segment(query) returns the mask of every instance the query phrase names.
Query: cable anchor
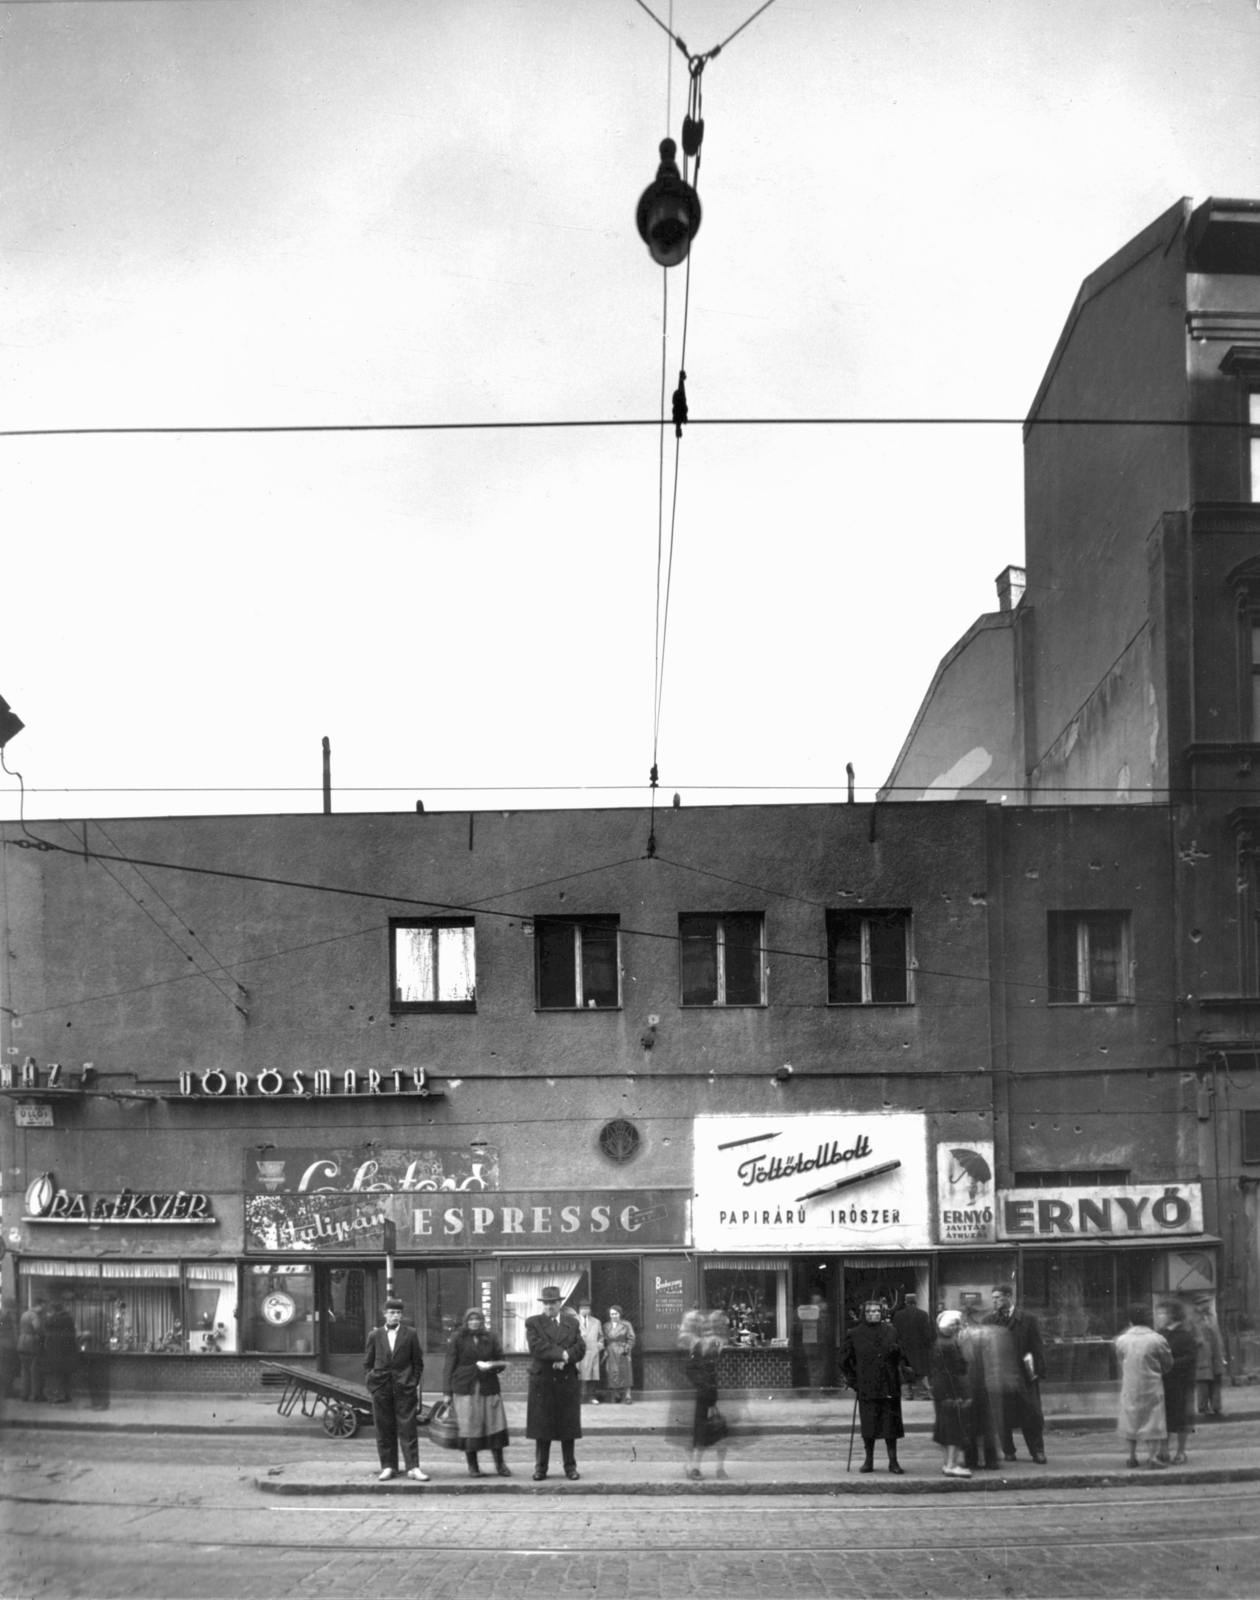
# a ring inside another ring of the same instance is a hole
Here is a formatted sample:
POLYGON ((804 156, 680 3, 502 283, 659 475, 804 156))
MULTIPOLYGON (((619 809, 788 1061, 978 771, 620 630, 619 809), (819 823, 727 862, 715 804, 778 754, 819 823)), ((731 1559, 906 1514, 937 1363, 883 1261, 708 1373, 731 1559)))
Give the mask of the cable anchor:
POLYGON ((678 386, 672 397, 672 419, 675 426, 676 439, 681 439, 683 426, 688 420, 688 405, 685 387, 686 372, 680 369, 679 381, 678 386))

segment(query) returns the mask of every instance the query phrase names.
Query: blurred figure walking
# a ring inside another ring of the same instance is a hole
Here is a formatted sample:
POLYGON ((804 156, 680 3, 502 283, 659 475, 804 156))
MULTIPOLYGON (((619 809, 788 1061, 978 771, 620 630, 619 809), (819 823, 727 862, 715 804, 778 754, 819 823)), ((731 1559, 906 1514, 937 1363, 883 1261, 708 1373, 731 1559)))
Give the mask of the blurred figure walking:
POLYGON ((1162 1333, 1172 1355, 1172 1368, 1163 1375, 1166 1421, 1170 1444, 1175 1438, 1175 1453, 1171 1458, 1172 1464, 1182 1465, 1186 1460, 1186 1441, 1189 1430, 1198 1351, 1197 1341, 1185 1318, 1185 1310, 1181 1303, 1173 1301, 1161 1306, 1162 1333))
POLYGON ((950 1477, 971 1478, 971 1472, 964 1463, 970 1436, 970 1412, 972 1402, 967 1362, 958 1341, 964 1320, 958 1311, 945 1311, 937 1320, 938 1337, 930 1349, 931 1392, 935 1407, 936 1423, 933 1439, 944 1451, 943 1473, 950 1477))

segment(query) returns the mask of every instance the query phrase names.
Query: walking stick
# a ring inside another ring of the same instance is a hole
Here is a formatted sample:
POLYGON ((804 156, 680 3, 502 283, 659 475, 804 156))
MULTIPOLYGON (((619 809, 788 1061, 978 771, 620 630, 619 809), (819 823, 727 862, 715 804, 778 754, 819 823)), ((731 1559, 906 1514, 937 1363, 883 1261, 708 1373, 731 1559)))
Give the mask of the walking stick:
POLYGON ((853 1412, 851 1422, 850 1439, 848 1455, 848 1460, 846 1466, 846 1473, 851 1470, 851 1465, 853 1452, 858 1404, 858 1397, 855 1389, 853 1412))

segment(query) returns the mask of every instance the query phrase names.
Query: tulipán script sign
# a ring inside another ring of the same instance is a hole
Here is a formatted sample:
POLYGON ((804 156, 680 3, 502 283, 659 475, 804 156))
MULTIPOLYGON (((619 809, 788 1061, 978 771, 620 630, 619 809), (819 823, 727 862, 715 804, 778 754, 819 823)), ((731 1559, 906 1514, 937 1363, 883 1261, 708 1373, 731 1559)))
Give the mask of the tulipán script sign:
POLYGON ((1096 1186, 1084 1188, 1014 1189, 999 1193, 999 1236, 1005 1239, 1065 1240, 1094 1237, 1147 1238, 1203 1233, 1202 1185, 1194 1183, 1173 1184, 1096 1186))

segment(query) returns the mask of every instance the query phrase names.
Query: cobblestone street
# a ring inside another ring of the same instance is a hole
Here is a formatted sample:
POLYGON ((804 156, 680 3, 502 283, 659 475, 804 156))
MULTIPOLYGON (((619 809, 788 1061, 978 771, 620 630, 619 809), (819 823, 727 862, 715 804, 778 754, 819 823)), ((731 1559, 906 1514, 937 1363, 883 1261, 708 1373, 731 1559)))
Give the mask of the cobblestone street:
MULTIPOLYGON (((0 1589, 6 1596, 140 1597, 429 1596, 597 1595, 605 1600, 698 1595, 730 1600, 846 1596, 1260 1596, 1260 1486, 1247 1483, 1181 1487, 1148 1481, 1107 1490, 908 1497, 888 1494, 724 1499, 549 1496, 270 1500, 251 1487, 259 1445, 227 1436, 155 1436, 5 1433, 4 1489, 6 1538, 0 1589)), ((300 1440, 267 1442, 267 1455, 279 1461, 308 1453, 300 1440)))

